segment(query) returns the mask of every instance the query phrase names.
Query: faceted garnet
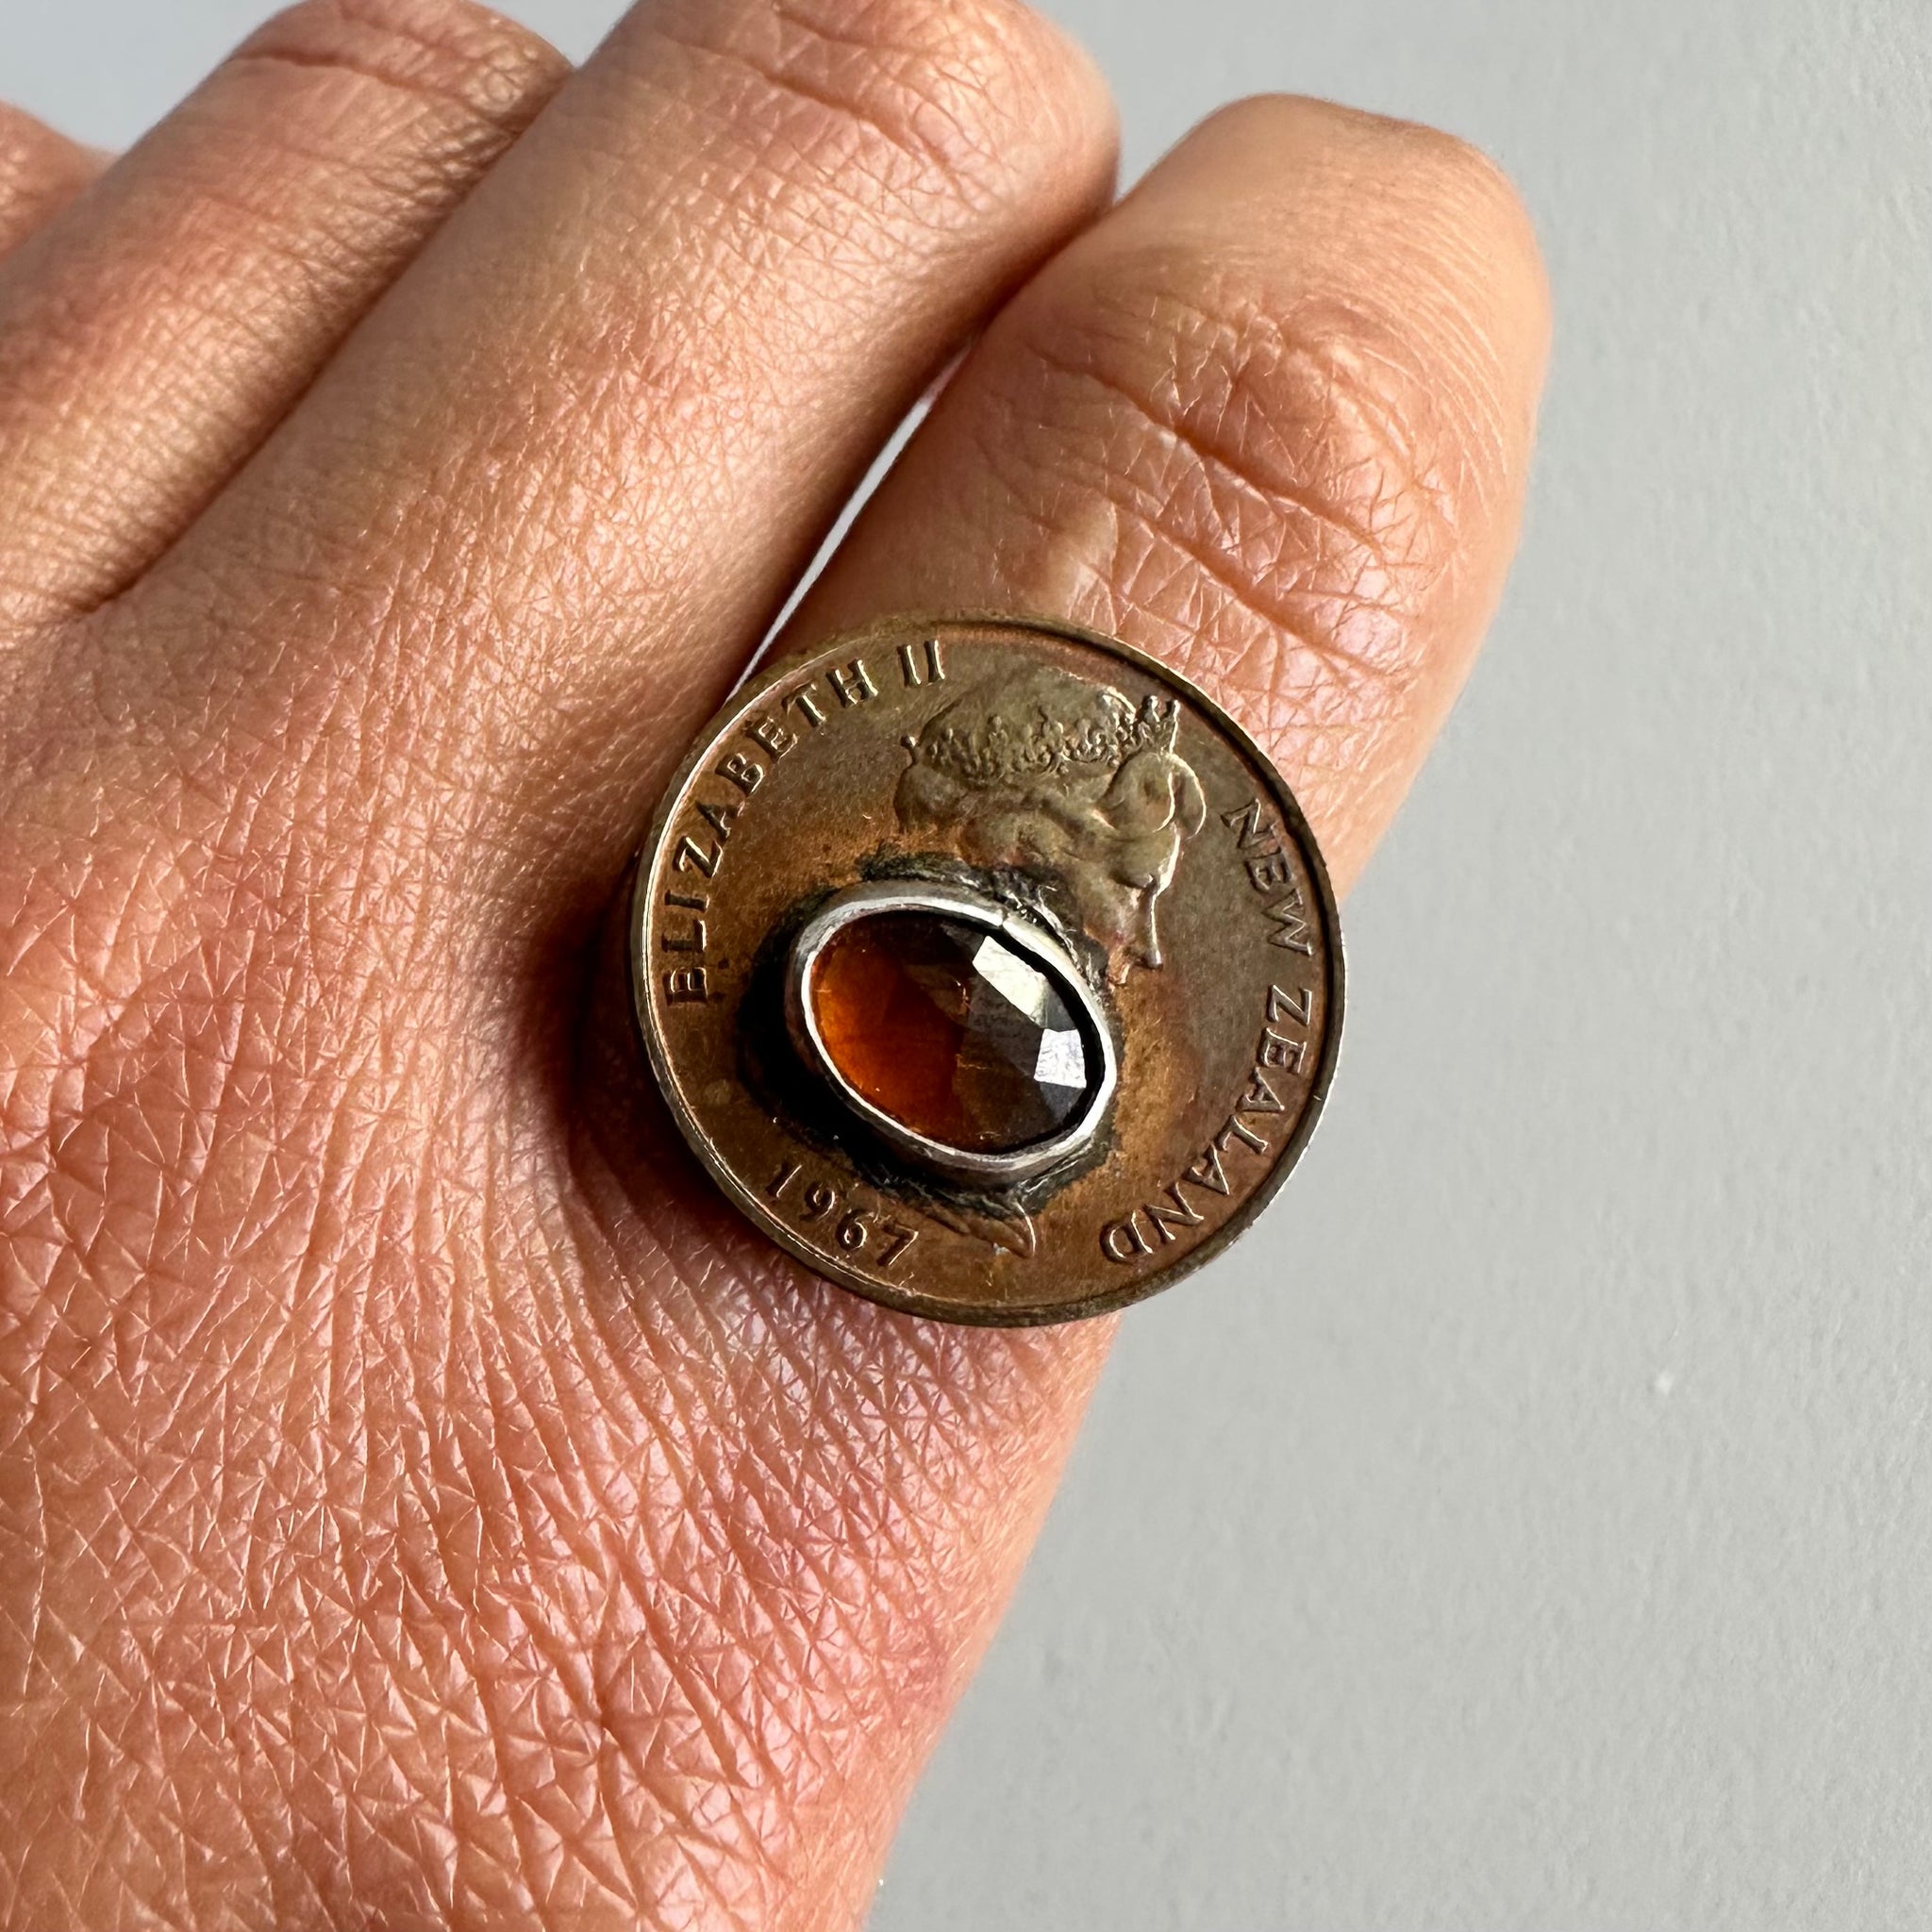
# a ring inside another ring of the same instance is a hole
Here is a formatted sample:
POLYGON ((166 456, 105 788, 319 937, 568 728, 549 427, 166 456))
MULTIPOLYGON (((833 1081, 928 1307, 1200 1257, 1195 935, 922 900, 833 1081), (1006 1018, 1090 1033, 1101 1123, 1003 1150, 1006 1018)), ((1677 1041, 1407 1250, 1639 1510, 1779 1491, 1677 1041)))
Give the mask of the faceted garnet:
POLYGON ((1011 1152, 1060 1131, 1078 1114, 1101 1070, 1064 993, 1055 980, 995 934, 966 923, 923 912, 893 911, 862 918, 837 930, 826 941, 812 970, 809 996, 820 1039, 837 1072, 866 1100, 901 1124, 932 1141, 973 1152, 1011 1152))

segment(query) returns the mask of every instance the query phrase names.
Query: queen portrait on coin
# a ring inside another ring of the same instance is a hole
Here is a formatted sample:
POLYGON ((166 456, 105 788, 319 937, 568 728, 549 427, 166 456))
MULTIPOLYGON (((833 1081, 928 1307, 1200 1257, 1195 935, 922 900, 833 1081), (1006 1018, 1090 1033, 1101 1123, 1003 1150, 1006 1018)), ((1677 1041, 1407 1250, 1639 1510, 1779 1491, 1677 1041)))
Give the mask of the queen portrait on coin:
POLYGON ((1138 709, 1120 691, 1047 666, 979 684, 936 714, 907 742, 911 761, 897 790, 896 811, 908 832, 941 832, 967 862, 985 867, 1013 867, 1063 884, 1085 935, 1106 950, 1111 978, 1162 965, 1156 905, 1172 881, 1185 843, 1206 822, 1206 801, 1196 774, 1175 750, 1179 708, 1150 695, 1138 709))

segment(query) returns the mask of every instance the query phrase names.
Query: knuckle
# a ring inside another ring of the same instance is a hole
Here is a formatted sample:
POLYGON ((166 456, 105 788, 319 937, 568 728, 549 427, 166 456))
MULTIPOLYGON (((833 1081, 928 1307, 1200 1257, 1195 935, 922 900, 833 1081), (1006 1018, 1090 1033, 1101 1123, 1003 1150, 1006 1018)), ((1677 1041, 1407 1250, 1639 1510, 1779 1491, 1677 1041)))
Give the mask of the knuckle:
POLYGON ((1391 123, 1391 134, 1414 174, 1420 193, 1494 242, 1524 243, 1533 251, 1528 217, 1513 182, 1486 152, 1458 136, 1417 123, 1391 123))
POLYGON ((39 144, 33 138, 36 128, 29 117, 8 104, 0 101, 0 221, 6 221, 15 208, 35 198, 39 188, 40 160, 39 144))
POLYGON ((1541 259, 1530 217, 1511 180, 1489 156, 1457 136, 1425 125, 1297 96, 1255 96, 1223 108, 1202 131, 1243 158, 1261 182, 1257 204, 1261 223, 1295 222, 1298 210, 1320 209, 1329 231, 1324 268, 1341 281, 1371 288, 1379 282, 1411 304, 1424 327, 1438 309, 1459 309, 1467 320, 1482 320, 1511 307, 1539 315, 1547 308, 1541 259))
POLYGON ((341 74, 492 123, 520 121, 558 82, 567 64, 541 38, 471 0, 301 0, 274 17, 242 46, 237 58, 341 74))
POLYGON ((1163 248, 1108 258, 1027 317, 1027 357, 1045 391, 1024 402, 1031 420, 1060 425, 1052 448, 1088 447, 1116 549, 1108 573, 1123 595, 1155 583, 1197 609, 1206 597, 1226 607, 1233 625, 1312 648, 1354 677, 1398 677, 1412 658, 1411 625, 1455 560, 1461 441, 1444 418, 1442 399, 1402 331, 1345 294, 1282 296, 1260 270, 1184 248, 1163 248))
POLYGON ((41 151, 43 136, 39 124, 22 109, 6 101, 0 101, 0 196, 7 194, 11 187, 33 166, 41 151))
POLYGON ((86 178, 85 153, 23 109, 0 100, 0 222, 6 222, 21 212, 31 212, 86 178))
POLYGON ((1359 182, 1365 175, 1379 188, 1400 187, 1405 180, 1419 194, 1438 193, 1491 203, 1498 208, 1521 207, 1508 177, 1485 152, 1460 137, 1431 125, 1299 95, 1262 94, 1240 98, 1218 108, 1204 125, 1225 128, 1241 137, 1257 137, 1318 165, 1339 168, 1359 182))
POLYGON ((1016 0, 952 0, 941 8, 924 0, 746 0, 729 7, 689 4, 654 11, 650 29, 757 81, 759 92, 744 107, 762 142, 781 142, 813 164, 859 145, 876 152, 889 177, 976 203, 1004 203, 1033 190, 1091 137, 1093 92, 1077 51, 1054 28, 1016 0), (783 116, 771 113, 774 92, 783 103, 783 116))
POLYGON ((1542 319, 1549 306, 1541 260, 1531 217, 1513 181, 1487 153, 1457 137, 1413 124, 1396 124, 1396 136, 1407 160, 1418 242, 1432 249, 1448 297, 1473 318, 1495 309, 1499 292, 1542 319))

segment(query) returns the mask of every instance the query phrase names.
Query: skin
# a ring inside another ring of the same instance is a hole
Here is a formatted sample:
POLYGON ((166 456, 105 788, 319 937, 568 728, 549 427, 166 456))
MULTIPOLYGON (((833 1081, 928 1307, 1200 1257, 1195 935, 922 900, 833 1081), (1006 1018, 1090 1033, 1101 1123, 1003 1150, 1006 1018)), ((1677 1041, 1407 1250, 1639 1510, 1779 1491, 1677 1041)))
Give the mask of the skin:
POLYGON ((724 1212, 668 1130, 613 1015, 606 910, 661 779, 735 676, 882 438, 970 341, 932 415, 794 622, 798 642, 904 608, 1052 610, 1164 656, 1213 691, 1280 759, 1344 885, 1386 825, 1466 672, 1513 545, 1547 325, 1533 240, 1493 168, 1446 137, 1301 100, 1253 101, 1215 116, 1111 213, 1111 111, 1085 59, 1008 0, 649 0, 577 75, 520 29, 453 0, 306 0, 111 168, 16 114, 0 119, 0 1922, 12 1926, 847 1928, 857 1922, 909 1786, 1010 1589, 1108 1345, 1107 1324, 1003 1336, 901 1320, 807 1278, 724 1212))

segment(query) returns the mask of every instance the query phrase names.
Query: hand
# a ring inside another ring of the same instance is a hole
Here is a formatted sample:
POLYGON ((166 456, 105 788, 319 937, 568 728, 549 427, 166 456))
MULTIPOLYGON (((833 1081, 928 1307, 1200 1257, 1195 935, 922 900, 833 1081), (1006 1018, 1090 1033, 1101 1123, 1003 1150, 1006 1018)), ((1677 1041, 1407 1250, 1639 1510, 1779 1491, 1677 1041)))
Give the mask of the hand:
POLYGON ((1107 1343, 1107 1324, 1009 1335, 900 1320, 805 1276, 734 1222, 673 1139, 617 1028, 586 1027, 604 917, 660 782, 737 674, 881 441, 971 335, 977 342, 793 625, 794 642, 903 608, 1048 610, 1124 636, 1208 685, 1279 758, 1344 885, 1382 830, 1465 672, 1513 542, 1546 325, 1532 240, 1499 175, 1450 139, 1301 100, 1255 101, 1215 117, 1110 213, 1110 109, 1081 57, 1010 0, 649 0, 582 73, 464 0, 305 0, 108 172, 21 116, 0 119, 0 1907, 8 1925, 835 1927, 855 1922, 910 1782, 1013 1580, 1107 1343))

